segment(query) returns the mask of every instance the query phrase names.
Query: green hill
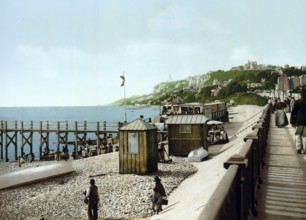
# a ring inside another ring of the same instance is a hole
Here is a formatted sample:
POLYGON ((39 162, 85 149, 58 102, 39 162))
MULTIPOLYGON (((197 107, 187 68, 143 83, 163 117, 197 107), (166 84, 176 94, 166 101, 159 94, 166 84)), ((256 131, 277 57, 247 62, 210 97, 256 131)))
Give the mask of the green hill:
MULTIPOLYGON (((267 103, 266 99, 255 94, 255 90, 270 90, 275 88, 275 85, 279 76, 279 71, 275 69, 271 69, 269 70, 236 70, 224 71, 220 70, 197 76, 191 76, 184 80, 165 82, 159 84, 155 86, 153 92, 150 94, 130 97, 125 100, 122 99, 110 104, 115 105, 121 105, 125 104, 130 105, 161 105, 164 101, 189 102, 210 102, 216 100, 221 100, 226 102, 230 102, 230 100, 234 100, 235 104, 246 104, 263 105, 267 103), (219 91, 215 94, 212 94, 212 91, 219 91)), ((289 76, 293 75, 301 75, 306 73, 305 71, 299 70, 292 68, 283 69, 284 74, 289 76)))

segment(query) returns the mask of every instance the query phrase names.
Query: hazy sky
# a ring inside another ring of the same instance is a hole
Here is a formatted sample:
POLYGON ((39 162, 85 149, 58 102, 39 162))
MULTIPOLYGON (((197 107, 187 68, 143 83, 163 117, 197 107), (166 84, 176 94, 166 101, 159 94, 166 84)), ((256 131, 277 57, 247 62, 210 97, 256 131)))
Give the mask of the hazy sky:
POLYGON ((306 64, 306 30, 305 26, 306 16, 306 1, 302 0, 196 0, 95 0, 15 0, 0 0, 0 79, 1 85, 0 106, 65 106, 104 105, 124 97, 124 88, 120 86, 121 82, 120 75, 125 71, 126 83, 126 97, 151 93, 156 84, 168 81, 170 74, 173 81, 219 69, 227 70, 234 66, 243 65, 250 59, 262 64, 301 66, 306 64))

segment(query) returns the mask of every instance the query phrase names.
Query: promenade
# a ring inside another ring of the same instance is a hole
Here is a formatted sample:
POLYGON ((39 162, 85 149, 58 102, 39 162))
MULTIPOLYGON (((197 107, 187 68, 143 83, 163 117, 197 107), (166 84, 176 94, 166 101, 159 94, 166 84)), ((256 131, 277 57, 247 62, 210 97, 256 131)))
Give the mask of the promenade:
MULTIPOLYGON (((294 142, 294 135, 295 129, 289 125, 284 128, 279 128, 275 126, 274 114, 272 114, 270 125, 270 129, 268 142, 268 146, 265 159, 265 165, 262 174, 263 183, 261 186, 257 200, 258 217, 256 219, 260 220, 264 219, 271 220, 275 219, 279 220, 286 219, 306 219, 306 154, 297 154, 294 142)), ((288 120, 291 114, 287 114, 288 120)))
MULTIPOLYGON (((265 165, 262 171, 262 178, 263 182, 257 190, 257 208, 258 216, 253 218, 255 220, 291 220, 306 219, 306 154, 297 154, 295 148, 294 137, 295 129, 289 125, 283 128, 279 128, 275 126, 275 114, 271 115, 269 136, 267 141, 268 143, 265 159, 265 165)), ((170 197, 170 206, 166 207, 160 214, 151 218, 157 220, 182 219, 198 220, 200 210, 204 208, 209 198, 212 194, 219 179, 218 177, 223 175, 223 170, 219 167, 226 159, 241 147, 241 136, 245 136, 249 131, 247 130, 239 135, 237 142, 232 141, 232 144, 226 145, 221 148, 219 152, 213 152, 215 156, 215 160, 207 161, 202 164, 194 164, 200 169, 197 173, 184 181, 179 187, 170 197)), ((290 114, 286 115, 290 120, 290 114)))
MULTIPOLYGON (((257 190, 257 207, 258 216, 253 220, 280 220, 287 219, 291 220, 306 219, 306 154, 297 154, 294 142, 294 135, 295 129, 289 125, 284 128, 276 128, 274 114, 272 114, 271 118, 267 149, 265 157, 265 164, 261 175, 263 182, 257 190)), ((206 206, 207 202, 214 191, 225 171, 222 165, 229 157, 240 150, 244 143, 241 141, 249 132, 249 128, 258 118, 254 118, 250 121, 245 123, 229 143, 223 146, 216 146, 210 149, 210 153, 214 155, 211 159, 201 163, 193 164, 199 168, 198 172, 185 180, 181 184, 169 197, 169 206, 164 206, 164 210, 159 214, 145 219, 164 220, 178 220, 183 219, 197 220, 202 209, 206 206)), ((291 114, 287 114, 288 120, 291 114)))

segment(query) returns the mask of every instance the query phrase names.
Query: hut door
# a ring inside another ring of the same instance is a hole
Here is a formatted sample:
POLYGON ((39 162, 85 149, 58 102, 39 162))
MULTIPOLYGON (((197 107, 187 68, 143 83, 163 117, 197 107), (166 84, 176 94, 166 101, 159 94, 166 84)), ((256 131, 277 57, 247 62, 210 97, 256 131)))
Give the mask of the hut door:
POLYGON ((128 135, 128 153, 131 154, 139 154, 139 148, 138 133, 134 132, 129 132, 128 135))

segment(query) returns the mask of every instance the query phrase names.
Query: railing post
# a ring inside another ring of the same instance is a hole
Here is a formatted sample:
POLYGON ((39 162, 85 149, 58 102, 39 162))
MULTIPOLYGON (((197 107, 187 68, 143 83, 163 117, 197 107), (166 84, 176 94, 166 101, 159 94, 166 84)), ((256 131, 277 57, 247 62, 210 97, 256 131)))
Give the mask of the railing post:
POLYGON ((257 135, 253 133, 247 135, 244 139, 246 143, 249 139, 252 143, 251 147, 251 151, 249 160, 250 166, 248 170, 248 176, 249 180, 248 182, 250 185, 248 190, 252 191, 251 192, 249 196, 250 196, 250 200, 249 200, 252 213, 252 215, 256 217, 257 216, 256 201, 255 202, 256 187, 255 187, 259 181, 260 173, 259 159, 259 155, 258 136, 258 132, 255 132, 257 135))
POLYGON ((238 203, 236 207, 237 209, 237 213, 239 213, 239 220, 243 220, 247 218, 245 216, 245 212, 246 208, 248 211, 247 201, 245 191, 245 184, 246 172, 246 168, 248 165, 248 159, 245 158, 238 154, 234 154, 229 160, 224 163, 224 168, 228 169, 230 165, 238 165, 239 168, 238 171, 240 178, 240 182, 239 189, 237 193, 237 197, 238 195, 239 199, 237 199, 238 203))

